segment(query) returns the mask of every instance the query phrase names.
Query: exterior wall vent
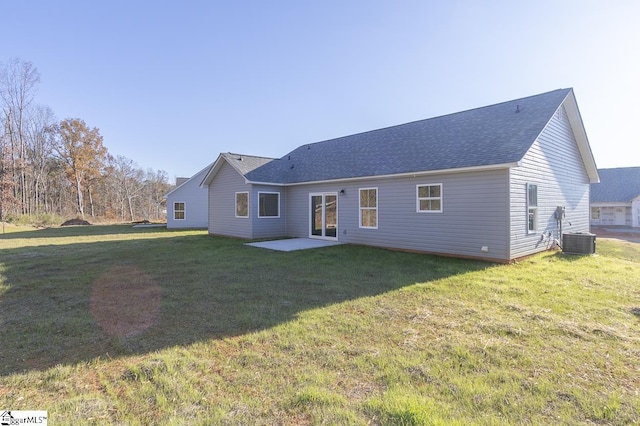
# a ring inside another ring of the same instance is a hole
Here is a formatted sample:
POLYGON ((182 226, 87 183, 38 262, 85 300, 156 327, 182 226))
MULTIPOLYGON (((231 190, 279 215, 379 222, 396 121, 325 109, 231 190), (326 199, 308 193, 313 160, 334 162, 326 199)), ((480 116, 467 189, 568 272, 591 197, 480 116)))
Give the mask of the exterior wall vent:
POLYGON ((563 242, 562 249, 564 253, 575 254, 594 254, 596 249, 596 235, 589 233, 565 233, 563 236, 563 242))

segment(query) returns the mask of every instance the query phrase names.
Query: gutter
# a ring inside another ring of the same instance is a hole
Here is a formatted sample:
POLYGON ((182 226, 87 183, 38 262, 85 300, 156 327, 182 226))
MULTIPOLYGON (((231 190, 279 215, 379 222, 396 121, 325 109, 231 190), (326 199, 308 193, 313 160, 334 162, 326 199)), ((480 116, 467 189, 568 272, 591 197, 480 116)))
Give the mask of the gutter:
POLYGON ((502 170, 522 166, 521 161, 516 162, 491 165, 434 170, 393 174, 353 177, 310 181, 287 183, 281 183, 254 181, 249 180, 245 178, 245 184, 253 184, 285 187, 326 183, 338 183, 354 181, 397 178, 426 176, 449 173, 455 173, 479 171, 502 170))

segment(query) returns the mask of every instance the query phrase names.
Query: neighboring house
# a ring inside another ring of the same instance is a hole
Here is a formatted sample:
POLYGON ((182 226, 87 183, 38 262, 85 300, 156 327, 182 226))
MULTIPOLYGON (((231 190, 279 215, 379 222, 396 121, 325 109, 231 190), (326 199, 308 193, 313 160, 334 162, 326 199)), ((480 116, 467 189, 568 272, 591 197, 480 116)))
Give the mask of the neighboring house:
POLYGON ((207 189, 200 186, 201 181, 212 165, 210 164, 190 178, 178 178, 176 181, 176 187, 166 194, 167 204, 167 229, 186 228, 201 228, 206 229, 208 225, 208 193, 207 189))
POLYGON ((592 183, 591 188, 591 225, 600 226, 605 226, 609 225, 620 226, 640 227, 640 167, 629 167, 625 168, 599 169, 600 183, 592 183))
POLYGON ((252 239, 287 237, 317 238, 349 243, 505 262, 551 248, 562 232, 589 232, 589 183, 598 182, 598 174, 572 88, 560 90, 462 112, 301 146, 279 159, 254 161, 249 157, 222 153, 205 176, 202 185, 209 188, 209 233, 252 239))

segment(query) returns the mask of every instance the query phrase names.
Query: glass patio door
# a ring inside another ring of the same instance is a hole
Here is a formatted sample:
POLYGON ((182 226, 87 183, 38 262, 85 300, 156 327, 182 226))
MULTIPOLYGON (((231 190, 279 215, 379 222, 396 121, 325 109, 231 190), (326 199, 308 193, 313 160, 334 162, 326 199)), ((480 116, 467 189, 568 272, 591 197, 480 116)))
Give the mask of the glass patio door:
POLYGON ((310 237, 320 238, 337 239, 337 193, 316 193, 310 195, 310 237))

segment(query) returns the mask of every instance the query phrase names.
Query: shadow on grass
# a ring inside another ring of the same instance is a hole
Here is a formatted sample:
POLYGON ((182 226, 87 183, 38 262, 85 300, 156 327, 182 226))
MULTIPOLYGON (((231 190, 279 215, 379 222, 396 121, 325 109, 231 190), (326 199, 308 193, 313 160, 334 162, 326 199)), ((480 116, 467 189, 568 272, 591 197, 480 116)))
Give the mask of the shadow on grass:
MULTIPOLYGON (((361 246, 340 246, 292 252, 277 252, 246 246, 240 240, 200 235, 178 235, 170 237, 3 249, 0 271, 0 375, 49 368, 56 365, 86 362, 98 357, 113 357, 146 353, 177 345, 186 345, 205 340, 226 338, 269 328, 291 320, 304 311, 358 298, 377 295, 419 282, 424 282, 495 266, 482 262, 396 252, 361 246)), ((114 227, 113 233, 120 232, 120 227, 114 227)))
POLYGON ((604 238, 598 240, 595 253, 593 254, 584 254, 566 253, 559 251, 555 252, 555 257, 560 260, 571 263, 580 261, 596 256, 611 257, 636 263, 640 263, 640 243, 629 241, 609 239, 604 238))
MULTIPOLYGON (((147 227, 135 228, 130 224, 124 224, 120 225, 103 225, 73 226, 57 227, 26 231, 10 232, 4 234, 0 233, 0 243, 2 240, 25 239, 58 238, 84 236, 93 236, 110 235, 157 232, 159 228, 147 227)), ((180 232, 180 230, 169 230, 166 232, 180 232)))
POLYGON ((554 256, 558 259, 562 261, 569 262, 575 262, 583 260, 583 259, 592 257, 596 254, 588 254, 570 253, 566 253, 561 251, 557 251, 554 256))

